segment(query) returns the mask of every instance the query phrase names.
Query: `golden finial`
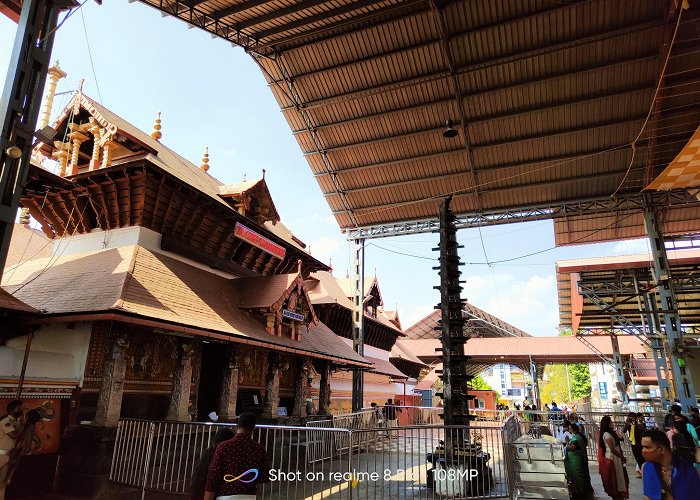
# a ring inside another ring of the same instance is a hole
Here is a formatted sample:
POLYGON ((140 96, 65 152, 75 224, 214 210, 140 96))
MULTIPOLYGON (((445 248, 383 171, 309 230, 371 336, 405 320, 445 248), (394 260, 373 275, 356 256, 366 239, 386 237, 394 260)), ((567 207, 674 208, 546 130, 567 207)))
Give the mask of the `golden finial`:
POLYGON ((263 168, 262 171, 262 177, 263 181, 265 179, 266 169, 263 168))
POLYGON ((161 127, 161 112, 159 111, 157 115, 157 117, 154 123, 153 130, 150 136, 156 140, 160 140, 162 138, 161 127))
POLYGON ((205 152, 202 159, 202 163, 200 167, 202 171, 207 172, 210 168, 208 164, 209 160, 208 147, 205 147, 205 152))
POLYGON ((243 182, 246 182, 246 175, 244 172, 243 177, 243 182))

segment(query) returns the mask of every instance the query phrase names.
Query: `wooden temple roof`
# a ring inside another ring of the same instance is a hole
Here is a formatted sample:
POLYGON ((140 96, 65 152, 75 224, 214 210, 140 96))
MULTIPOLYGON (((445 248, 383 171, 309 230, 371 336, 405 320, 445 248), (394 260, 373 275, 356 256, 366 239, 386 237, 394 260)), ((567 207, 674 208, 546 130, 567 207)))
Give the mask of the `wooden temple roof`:
POLYGON ((299 340, 271 335, 266 331, 263 319, 238 307, 242 298, 233 280, 208 272, 183 262, 140 246, 133 245, 111 249, 35 259, 3 277, 3 287, 18 299, 41 310, 44 315, 42 322, 88 321, 101 319, 126 322, 220 340, 247 344, 332 360, 336 363, 366 366, 370 364, 351 349, 323 323, 312 326, 299 340))
MULTIPOLYGON (((238 275, 251 277, 292 272, 300 259, 305 273, 329 268, 309 255, 285 227, 277 227, 278 216, 275 209, 268 220, 253 220, 240 213, 220 196, 221 182, 134 126, 86 96, 80 95, 78 114, 71 115, 72 103, 55 124, 58 136, 64 133, 69 119, 84 123, 98 116, 116 129, 114 136, 118 154, 106 168, 91 169, 88 155, 84 150, 92 150, 91 143, 86 141, 80 149, 81 164, 76 172, 63 178, 32 164, 22 204, 40 224, 44 233, 53 238, 90 232, 95 229, 109 230, 132 226, 143 226, 163 235, 162 248, 238 275), (274 244, 287 250, 284 259, 234 235, 236 224, 243 224, 274 244)), ((257 183, 263 206, 272 203, 265 185, 257 183)), ((45 154, 52 153, 52 147, 45 145, 40 150, 45 154)))
MULTIPOLYGON (((319 319, 325 323, 341 336, 347 338, 352 338, 353 325, 352 320, 353 303, 347 296, 340 284, 340 280, 336 280, 329 272, 319 271, 311 274, 307 281, 309 293, 315 311, 319 319)), ((365 310, 364 325, 364 336, 365 344, 386 350, 390 350, 398 338, 405 335, 379 308, 375 317, 365 310)))

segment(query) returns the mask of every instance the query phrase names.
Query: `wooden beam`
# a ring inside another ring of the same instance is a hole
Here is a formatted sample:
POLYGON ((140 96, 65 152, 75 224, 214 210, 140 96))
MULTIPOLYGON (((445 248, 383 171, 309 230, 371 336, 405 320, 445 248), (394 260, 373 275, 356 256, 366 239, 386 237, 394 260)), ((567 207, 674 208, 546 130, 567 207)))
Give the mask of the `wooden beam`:
POLYGON ((91 194, 91 202, 93 202, 93 207, 97 215, 98 224, 101 218, 100 227, 104 230, 110 230, 112 227, 109 215, 109 211, 107 207, 103 192, 100 185, 96 183, 87 186, 87 188, 89 193, 91 187, 95 192, 91 194), (97 198, 98 206, 92 198, 97 198))
POLYGON ((193 246, 171 235, 163 234, 161 241, 161 249, 167 251, 171 251, 188 258, 192 259, 210 266, 213 268, 222 270, 241 277, 260 277, 260 274, 244 267, 237 263, 229 260, 209 253, 199 248, 193 246))
POLYGON ((164 234, 165 229, 170 213, 174 206, 175 201, 177 197, 176 194, 180 194, 182 188, 180 184, 176 184, 171 191, 169 198, 168 204, 160 227, 160 233, 164 234))
POLYGON ((40 223, 42 231, 51 239, 55 239, 55 233, 52 229, 51 224, 47 219, 44 214, 40 209, 40 207, 34 199, 30 197, 26 197, 21 199, 22 207, 27 208, 31 216, 40 223))
MULTIPOLYGON (((151 229, 155 230, 155 220, 157 216, 158 210, 161 204, 164 197, 163 193, 163 189, 166 179, 166 175, 161 175, 161 177, 156 193, 155 205, 154 206, 150 222, 151 229)), ((162 223, 161 228, 162 230, 162 223)))
POLYGON ((139 225, 143 226, 144 213, 146 194, 146 184, 147 180, 145 174, 140 174, 132 177, 132 191, 131 195, 132 203, 135 203, 135 206, 132 206, 132 225, 139 225))

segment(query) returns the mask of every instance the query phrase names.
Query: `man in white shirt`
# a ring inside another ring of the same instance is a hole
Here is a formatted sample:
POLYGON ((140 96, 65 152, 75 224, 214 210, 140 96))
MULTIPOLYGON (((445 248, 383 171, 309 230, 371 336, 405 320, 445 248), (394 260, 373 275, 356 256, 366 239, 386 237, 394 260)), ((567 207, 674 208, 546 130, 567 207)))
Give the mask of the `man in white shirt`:
POLYGON ((18 399, 7 404, 7 414, 4 418, 0 419, 0 500, 4 500, 11 457, 11 453, 15 446, 15 442, 19 435, 21 424, 21 419, 24 412, 23 403, 18 399))

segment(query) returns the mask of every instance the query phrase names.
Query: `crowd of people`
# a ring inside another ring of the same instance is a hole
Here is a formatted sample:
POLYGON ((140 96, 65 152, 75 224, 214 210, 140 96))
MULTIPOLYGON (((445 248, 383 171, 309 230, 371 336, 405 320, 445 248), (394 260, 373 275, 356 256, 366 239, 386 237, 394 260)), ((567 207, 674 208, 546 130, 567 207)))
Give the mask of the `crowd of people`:
MULTIPOLYGON (((700 499, 700 443, 697 438, 700 431, 700 415, 696 408, 691 409, 688 416, 683 415, 680 405, 673 405, 664 419, 663 429, 659 429, 641 413, 630 412, 620 430, 611 415, 605 415, 600 421, 597 444, 598 452, 598 468, 605 492, 614 500, 628 499, 630 479, 627 472, 623 443, 628 440, 634 457, 636 474, 642 481, 644 498, 650 500, 689 499, 700 499)), ((588 467, 587 448, 589 444, 585 423, 574 414, 563 413, 561 421, 557 421, 557 415, 550 415, 550 421, 558 431, 557 436, 565 448, 565 468, 573 499, 592 499, 593 491, 588 467)))

